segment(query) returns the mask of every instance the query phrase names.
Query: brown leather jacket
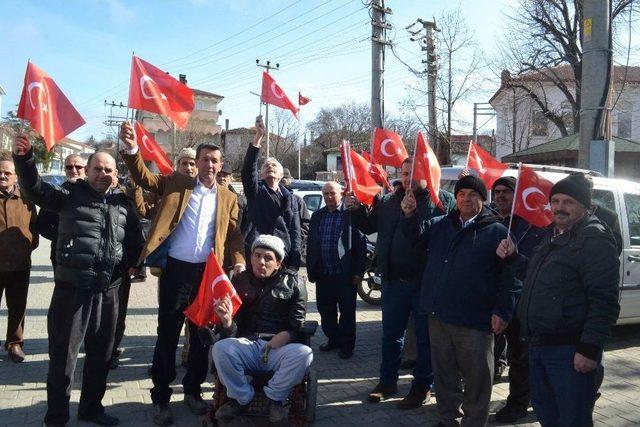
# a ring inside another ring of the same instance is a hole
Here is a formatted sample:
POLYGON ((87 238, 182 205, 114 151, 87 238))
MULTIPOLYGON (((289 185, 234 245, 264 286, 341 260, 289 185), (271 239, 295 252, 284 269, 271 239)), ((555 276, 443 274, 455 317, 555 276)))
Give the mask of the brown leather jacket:
POLYGON ((0 272, 18 271, 31 268, 31 253, 38 245, 38 235, 35 229, 36 215, 35 205, 24 198, 16 186, 13 192, 7 194, 0 191, 0 272))

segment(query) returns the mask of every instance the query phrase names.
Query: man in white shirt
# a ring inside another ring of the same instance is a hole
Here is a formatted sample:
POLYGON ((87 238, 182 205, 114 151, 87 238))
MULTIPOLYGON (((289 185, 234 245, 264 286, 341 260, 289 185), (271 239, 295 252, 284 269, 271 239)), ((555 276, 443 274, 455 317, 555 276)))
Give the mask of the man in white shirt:
MULTIPOLYGON (((154 422, 158 425, 169 425, 174 422, 169 403, 172 391, 170 385, 175 378, 175 356, 182 324, 185 317, 183 312, 197 294, 207 258, 211 250, 215 252, 219 263, 223 264, 225 249, 230 253, 236 274, 244 270, 243 244, 239 224, 239 210, 236 196, 227 189, 216 185, 216 176, 222 166, 222 154, 218 146, 202 144, 196 149, 196 164, 198 172, 195 178, 179 173, 166 176, 151 174, 139 154, 133 127, 128 123, 123 123, 120 136, 124 144, 123 158, 127 165, 135 182, 143 188, 160 195, 162 199, 140 259, 151 254, 166 258, 159 284, 158 338, 155 347, 152 369, 153 388, 150 393, 155 407, 154 422)), ((185 402, 194 414, 201 415, 206 412, 206 406, 201 396, 201 385, 205 380, 208 368, 208 347, 200 343, 196 326, 190 323, 190 348, 187 363, 187 372, 183 380, 185 402)))

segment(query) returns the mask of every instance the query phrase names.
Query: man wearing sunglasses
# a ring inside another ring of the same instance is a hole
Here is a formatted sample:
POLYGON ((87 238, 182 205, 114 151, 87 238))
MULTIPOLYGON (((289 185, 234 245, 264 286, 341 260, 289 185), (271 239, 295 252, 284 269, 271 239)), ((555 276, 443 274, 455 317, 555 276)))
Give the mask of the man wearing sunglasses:
MULTIPOLYGON (((57 241, 59 217, 58 213, 42 208, 39 212, 36 221, 36 231, 43 237, 51 241, 50 257, 54 270, 56 265, 56 255, 55 250, 57 241)), ((84 180, 85 176, 86 159, 77 154, 70 154, 65 159, 64 166, 66 181, 60 186, 67 189, 70 184, 74 183, 78 180, 84 180)))

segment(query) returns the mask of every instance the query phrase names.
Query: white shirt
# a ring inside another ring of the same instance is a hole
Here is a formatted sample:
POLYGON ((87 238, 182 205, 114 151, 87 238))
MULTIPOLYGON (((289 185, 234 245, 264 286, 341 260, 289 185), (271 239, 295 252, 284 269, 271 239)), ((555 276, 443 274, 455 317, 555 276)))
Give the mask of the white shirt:
POLYGON ((206 261, 214 245, 215 227, 217 200, 217 190, 216 185, 210 189, 206 187, 196 177, 196 184, 183 214, 176 228, 171 234, 169 245, 169 256, 185 262, 196 263, 202 263, 206 261))

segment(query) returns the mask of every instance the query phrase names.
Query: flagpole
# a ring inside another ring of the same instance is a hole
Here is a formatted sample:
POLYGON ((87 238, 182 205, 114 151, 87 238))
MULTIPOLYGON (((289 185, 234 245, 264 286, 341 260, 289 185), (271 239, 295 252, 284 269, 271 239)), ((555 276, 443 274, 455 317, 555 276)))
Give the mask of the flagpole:
MULTIPOLYGON (((298 154, 297 162, 298 170, 298 180, 302 179, 301 178, 301 124, 301 114, 300 103, 298 102, 298 115, 299 113, 298 122, 298 132, 297 136, 298 154)), ((299 91, 298 101, 301 101, 300 100, 300 93, 299 91)))
POLYGON ((468 152, 466 164, 465 167, 465 169, 469 169, 469 162, 471 153, 472 143, 473 145, 473 140, 471 140, 470 139, 468 152))
POLYGON ((513 220, 514 213, 515 209, 515 205, 517 201, 519 182, 521 170, 522 162, 519 162, 518 167, 518 174, 514 191, 514 199, 512 203, 511 211, 508 229, 508 237, 510 237, 513 220))
POLYGON ((415 166, 415 161, 417 149, 418 139, 416 139, 416 143, 414 147, 414 151, 412 157, 412 161, 410 179, 409 184, 410 186, 413 181, 414 172, 415 166))

